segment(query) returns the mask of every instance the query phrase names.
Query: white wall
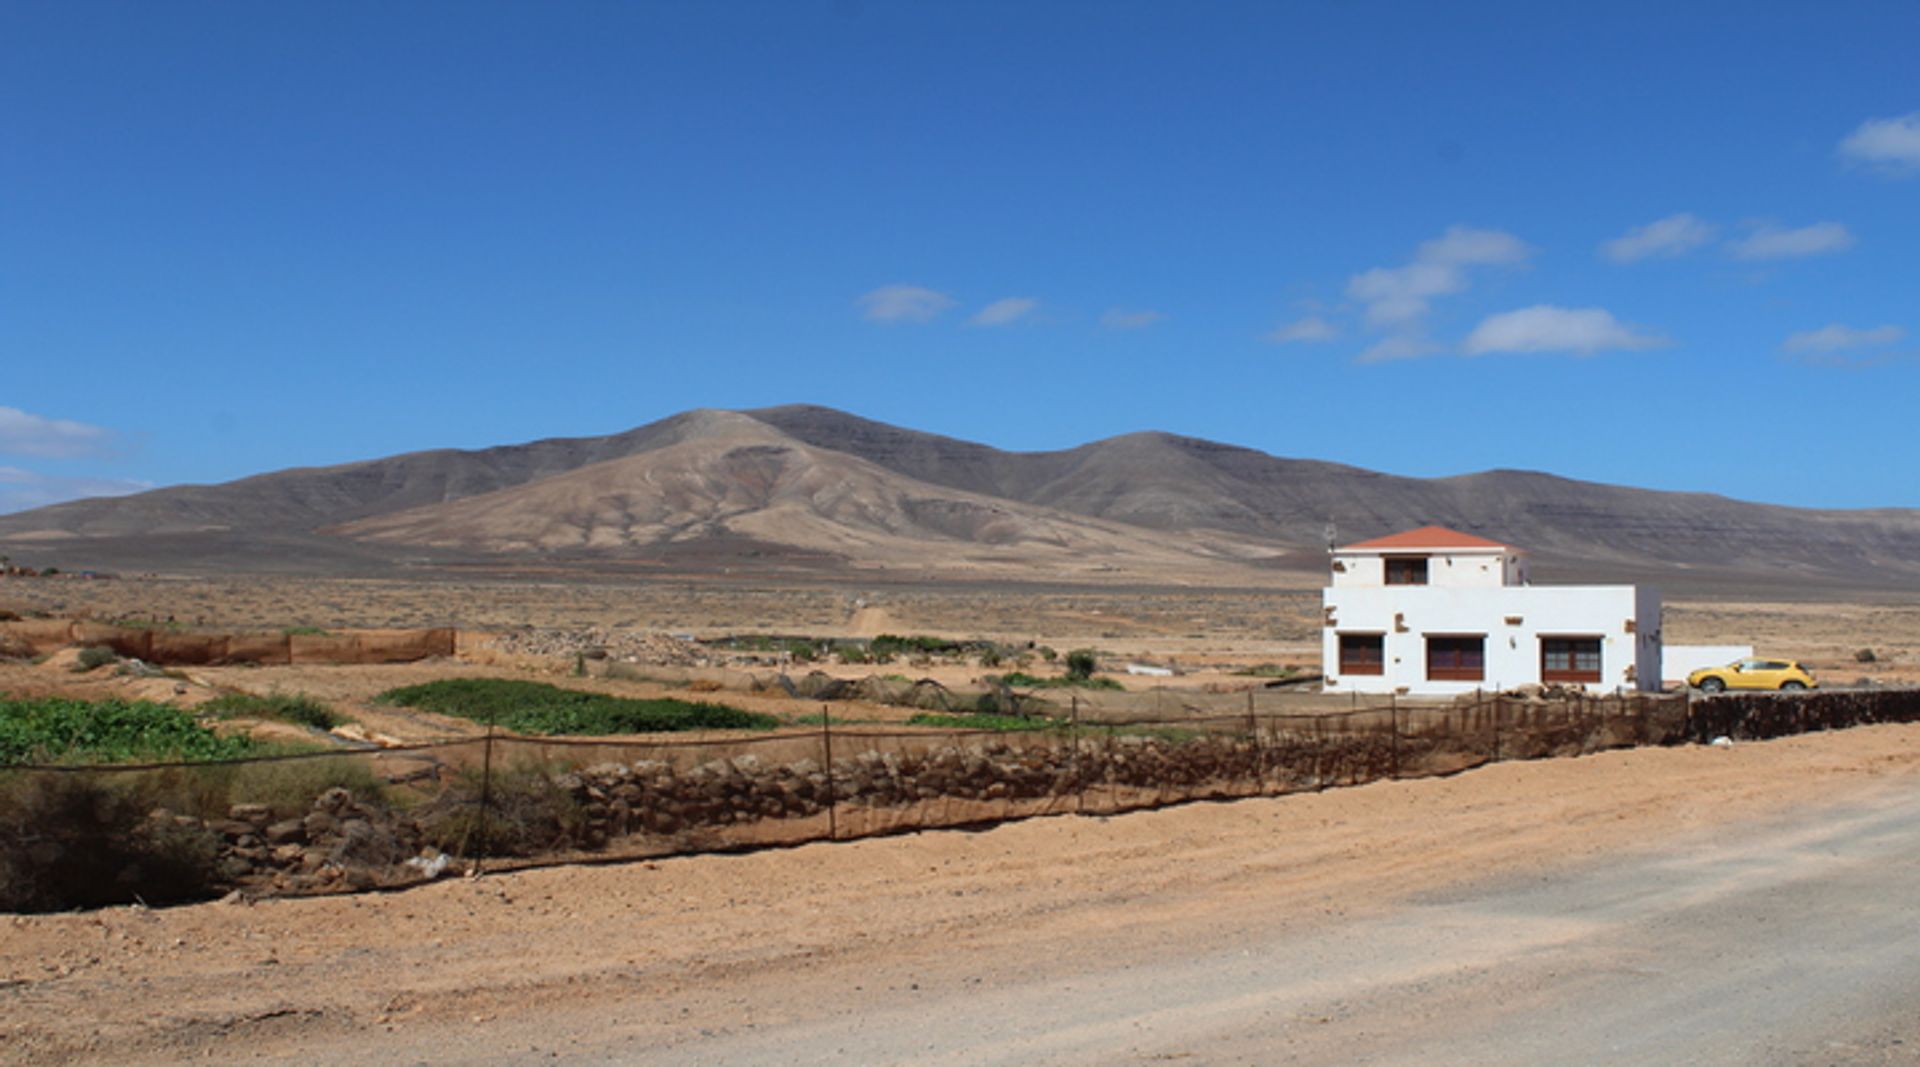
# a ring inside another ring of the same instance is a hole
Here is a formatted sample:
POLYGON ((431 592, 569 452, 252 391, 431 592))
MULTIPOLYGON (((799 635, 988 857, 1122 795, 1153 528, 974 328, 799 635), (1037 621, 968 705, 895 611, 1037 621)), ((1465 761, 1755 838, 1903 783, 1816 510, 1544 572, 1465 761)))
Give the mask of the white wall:
POLYGON ((1601 638, 1601 681, 1586 686, 1592 692, 1657 689, 1661 675, 1660 599, 1656 591, 1628 586, 1502 586, 1485 588, 1432 586, 1330 587, 1324 591, 1323 669, 1328 692, 1444 694, 1509 688, 1539 682, 1541 636, 1588 636, 1601 638), (1426 678, 1426 635, 1485 635, 1485 678, 1479 682, 1431 681, 1426 678), (1384 633, 1386 662, 1383 675, 1339 676, 1339 633, 1384 633))
POLYGON ((1750 645, 1670 645, 1665 648, 1662 674, 1664 682, 1684 684, 1686 677, 1695 670, 1726 665, 1753 656, 1754 648, 1750 645))
POLYGON ((1338 552, 1334 553, 1331 585, 1342 588, 1380 587, 1385 585, 1385 558, 1427 555, 1429 585, 1454 588, 1466 587, 1483 588, 1525 583, 1525 563, 1519 555, 1490 550, 1431 550, 1398 552, 1338 552))

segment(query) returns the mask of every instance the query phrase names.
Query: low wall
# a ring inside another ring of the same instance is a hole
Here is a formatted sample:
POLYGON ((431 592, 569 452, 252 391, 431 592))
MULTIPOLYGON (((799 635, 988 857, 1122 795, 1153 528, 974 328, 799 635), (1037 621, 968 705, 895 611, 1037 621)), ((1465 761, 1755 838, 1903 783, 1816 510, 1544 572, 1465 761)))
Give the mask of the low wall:
POLYGON ((328 664, 356 665, 410 662, 455 654, 456 633, 453 629, 340 631, 326 634, 214 633, 116 626, 88 621, 52 620, 24 620, 0 624, 0 645, 24 648, 36 656, 75 646, 106 646, 120 655, 162 665, 196 666, 250 663, 263 665, 328 664))

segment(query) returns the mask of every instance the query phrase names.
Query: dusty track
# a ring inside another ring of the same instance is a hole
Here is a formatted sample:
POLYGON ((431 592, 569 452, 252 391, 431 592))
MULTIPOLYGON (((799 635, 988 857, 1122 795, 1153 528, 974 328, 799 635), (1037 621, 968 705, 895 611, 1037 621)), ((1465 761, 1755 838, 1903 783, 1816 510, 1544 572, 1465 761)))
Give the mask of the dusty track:
MULTIPOLYGON (((1492 1037, 1552 1020, 1563 1043, 1517 1047, 1520 1058, 1670 1062, 1700 1048, 1735 1048, 1788 1062, 1805 1046, 1841 1063, 1892 1062, 1920 1036, 1879 1029, 1875 1005, 1914 992, 1914 952, 1891 934, 1915 924, 1843 906, 1816 935, 1850 946, 1813 985, 1839 991, 1772 1044, 1689 1043, 1685 1003, 1662 1024, 1673 1045, 1607 1053, 1608 1015, 1577 1010, 1643 984, 1663 945, 1680 943, 1688 906, 1710 920, 1720 899, 1743 901, 1751 929, 1732 919, 1694 931, 1693 976, 1737 995, 1790 974, 1786 955, 1743 973, 1759 930, 1803 917, 1764 890, 1818 874, 1898 910, 1907 902, 1858 878, 1868 867, 1912 874, 1920 727, 1879 727, 1722 749, 1639 750, 1574 760, 1499 765, 1457 777, 1098 819, 1062 817, 1000 827, 631 866, 537 871, 378 896, 0 919, 0 1060, 23 1063, 220 1061, 355 1062, 1013 1062, 1413 1062, 1440 1058, 1430 1040, 1460 1041, 1460 1063, 1496 1058, 1492 1037), (1882 864, 1825 863, 1861 849, 1883 849, 1882 864), (1672 919, 1636 919, 1636 908, 1666 900, 1672 919)), ((1780 1004, 1764 1002, 1734 1021, 1778 1023, 1780 1004)), ((1729 1022, 1699 1002, 1701 1027, 1729 1022)))

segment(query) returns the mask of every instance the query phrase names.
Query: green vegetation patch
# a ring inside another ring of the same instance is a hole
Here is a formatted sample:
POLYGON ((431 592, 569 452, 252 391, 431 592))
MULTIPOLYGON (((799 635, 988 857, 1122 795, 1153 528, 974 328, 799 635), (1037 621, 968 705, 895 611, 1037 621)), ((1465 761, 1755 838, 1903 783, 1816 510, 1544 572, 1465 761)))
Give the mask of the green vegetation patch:
POLYGON ((1124 686, 1115 679, 1108 677, 1083 677, 1070 675, 1044 678, 1016 671, 1000 676, 999 682, 1008 686, 1022 688, 1080 688, 1102 690, 1124 690, 1124 686))
POLYGON ((201 705, 201 710, 223 719, 236 718, 268 719, 328 730, 343 723, 346 719, 312 697, 299 694, 272 694, 265 696, 234 693, 220 696, 201 705))
POLYGON ((539 735, 598 735, 716 729, 770 729, 780 724, 775 717, 711 703, 683 701, 669 698, 637 699, 560 688, 549 684, 507 679, 448 679, 387 691, 376 698, 377 702, 497 724, 514 732, 539 735))
POLYGON ((145 701, 90 701, 50 698, 29 700, 0 700, 0 766, 34 763, 90 763, 226 760, 253 754, 257 747, 248 737, 218 735, 177 707, 145 701))
POLYGON ((956 714, 922 713, 914 715, 907 720, 909 725, 967 729, 981 729, 1011 732, 1043 731, 1057 728, 1059 724, 1049 719, 1024 717, 996 714, 956 714))

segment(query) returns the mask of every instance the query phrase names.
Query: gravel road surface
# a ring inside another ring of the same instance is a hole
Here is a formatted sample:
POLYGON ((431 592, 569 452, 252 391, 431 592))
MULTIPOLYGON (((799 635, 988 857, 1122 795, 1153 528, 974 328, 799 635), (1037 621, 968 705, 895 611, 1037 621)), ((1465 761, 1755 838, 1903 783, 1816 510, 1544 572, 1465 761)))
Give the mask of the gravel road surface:
POLYGON ((1488 767, 1457 776, 1102 818, 1051 817, 997 827, 649 863, 528 871, 368 896, 0 918, 0 1063, 597 1064, 1920 1064, 1920 726, 1881 726, 1722 748, 1646 749, 1488 767))

